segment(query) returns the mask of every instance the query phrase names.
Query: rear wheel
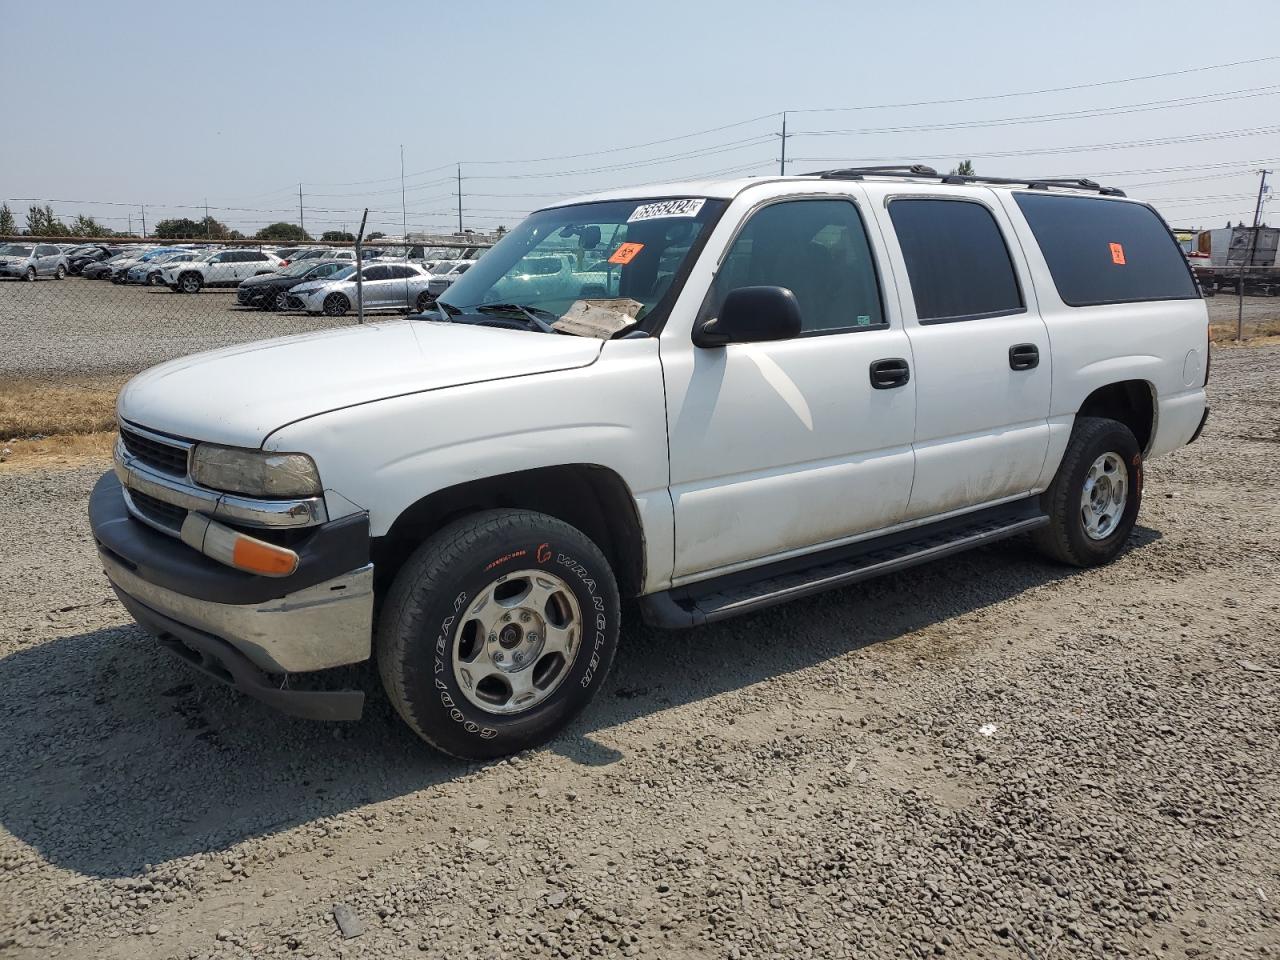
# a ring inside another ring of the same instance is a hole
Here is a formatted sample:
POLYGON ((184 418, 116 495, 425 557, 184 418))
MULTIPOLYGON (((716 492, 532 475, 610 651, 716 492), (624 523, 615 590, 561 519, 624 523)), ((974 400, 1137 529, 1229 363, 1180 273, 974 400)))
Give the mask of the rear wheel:
POLYGON ((1142 495, 1142 455, 1130 428, 1115 420, 1095 417, 1079 417, 1076 422, 1064 458, 1052 483, 1040 500, 1051 523, 1032 534, 1037 547, 1049 557, 1081 568, 1112 562, 1122 550, 1136 522, 1142 495))
POLYGON ((377 632, 377 663, 389 697, 400 715, 419 736, 445 753, 468 759, 487 759, 532 747, 554 736, 582 710, 603 683, 618 644, 619 600, 612 570, 596 545, 577 529, 551 517, 530 511, 493 509, 464 518, 435 533, 404 564, 386 597, 377 632))
POLYGON ((345 295, 338 293, 328 295, 323 302, 323 312, 326 316, 337 317, 344 315, 350 308, 350 302, 345 295))
POLYGON ((55 272, 55 279, 60 280, 65 279, 67 273, 66 266, 59 264, 55 272))
POLYGON ((429 292, 423 291, 418 296, 416 300, 416 308, 419 313, 427 311, 435 301, 429 292))
POLYGON ((203 285, 201 277, 195 273, 186 273, 181 276, 178 283, 178 291, 188 294, 194 294, 199 293, 203 285))

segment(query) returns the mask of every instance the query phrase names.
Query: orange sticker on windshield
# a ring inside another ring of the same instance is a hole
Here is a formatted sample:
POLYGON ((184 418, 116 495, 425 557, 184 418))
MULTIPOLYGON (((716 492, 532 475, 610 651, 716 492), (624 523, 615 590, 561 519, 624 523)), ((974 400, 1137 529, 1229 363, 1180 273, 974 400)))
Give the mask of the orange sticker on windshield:
POLYGON ((608 259, 608 263, 612 264, 623 265, 629 264, 640 252, 643 248, 644 244, 640 243, 629 243, 622 243, 618 248, 608 259))
POLYGON ((1119 243, 1113 242, 1109 244, 1113 263, 1117 265, 1125 265, 1126 261, 1123 246, 1119 243))

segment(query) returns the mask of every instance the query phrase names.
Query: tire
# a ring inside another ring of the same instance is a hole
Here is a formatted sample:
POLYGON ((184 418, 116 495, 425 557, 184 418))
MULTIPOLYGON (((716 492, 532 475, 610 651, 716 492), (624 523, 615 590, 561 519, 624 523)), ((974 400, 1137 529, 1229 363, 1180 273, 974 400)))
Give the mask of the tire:
POLYGON ((460 519, 426 540, 400 569, 385 599, 376 634, 376 656, 382 681, 397 712, 422 739, 445 754, 481 761, 530 748, 552 738, 578 715, 604 683, 617 647, 620 615, 618 592, 612 571, 598 547, 576 528, 544 514, 520 510, 488 510, 460 519), (567 652, 549 651, 553 636, 566 645, 567 652), (541 604, 528 598, 535 589, 547 597, 541 604), (524 657, 528 667, 515 666, 524 657))
POLYGON ((423 291, 417 297, 415 306, 418 313, 426 312, 430 308, 434 301, 429 292, 423 291))
POLYGON ((272 311, 284 311, 288 309, 288 291, 281 291, 273 297, 268 297, 265 302, 265 309, 272 311))
POLYGON ((1081 568, 1109 563, 1121 553, 1136 522, 1141 503, 1143 479, 1142 455, 1131 429, 1118 421, 1096 417, 1078 417, 1059 469, 1040 502, 1051 523, 1031 534, 1036 547, 1049 558, 1081 568))
POLYGON ((196 273, 185 273, 180 276, 178 281, 177 288, 180 292, 188 294, 194 294, 199 293, 203 285, 202 278, 196 273))
POLYGON ((60 264, 55 271, 55 279, 60 280, 66 279, 67 271, 65 266, 60 264))
POLYGON ((37 273, 34 266, 29 266, 26 271, 25 275, 25 280, 28 282, 35 282, 37 278, 37 273))
POLYGON ((350 308, 350 302, 345 295, 338 293, 328 295, 323 302, 323 311, 324 315, 332 317, 339 317, 344 315, 350 308))
POLYGON ((145 282, 148 287, 155 287, 161 285, 162 280, 160 271, 152 271, 147 277, 145 282))

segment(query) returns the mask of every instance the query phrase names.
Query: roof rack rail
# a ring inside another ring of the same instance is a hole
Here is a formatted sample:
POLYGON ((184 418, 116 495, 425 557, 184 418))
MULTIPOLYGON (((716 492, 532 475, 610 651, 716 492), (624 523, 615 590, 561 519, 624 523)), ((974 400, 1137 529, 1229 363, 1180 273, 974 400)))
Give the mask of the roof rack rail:
POLYGON ((810 172, 804 175, 829 179, 858 180, 868 176, 882 176, 939 180, 945 184, 990 184, 1026 186, 1031 189, 1047 190, 1051 187, 1058 187, 1094 191, 1104 196, 1126 197, 1123 190, 1113 187, 1105 187, 1087 178, 1011 178, 973 175, 941 174, 932 168, 921 164, 911 165, 854 167, 810 172))

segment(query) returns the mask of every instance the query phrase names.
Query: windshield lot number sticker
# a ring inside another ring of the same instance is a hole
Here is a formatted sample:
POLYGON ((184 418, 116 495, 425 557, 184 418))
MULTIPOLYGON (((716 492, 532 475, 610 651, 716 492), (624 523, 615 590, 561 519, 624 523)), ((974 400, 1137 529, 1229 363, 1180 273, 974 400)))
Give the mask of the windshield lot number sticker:
POLYGON ((1120 265, 1125 265, 1126 261, 1123 246, 1119 243, 1113 242, 1109 244, 1113 264, 1120 265))
POLYGON ((609 257, 607 262, 611 264, 624 265, 629 264, 640 252, 643 248, 645 244, 628 242, 621 244, 615 252, 609 257))
POLYGON ((629 216, 627 222, 630 223, 654 219, 697 216, 706 201, 702 198, 694 199, 678 199, 640 205, 629 216))

